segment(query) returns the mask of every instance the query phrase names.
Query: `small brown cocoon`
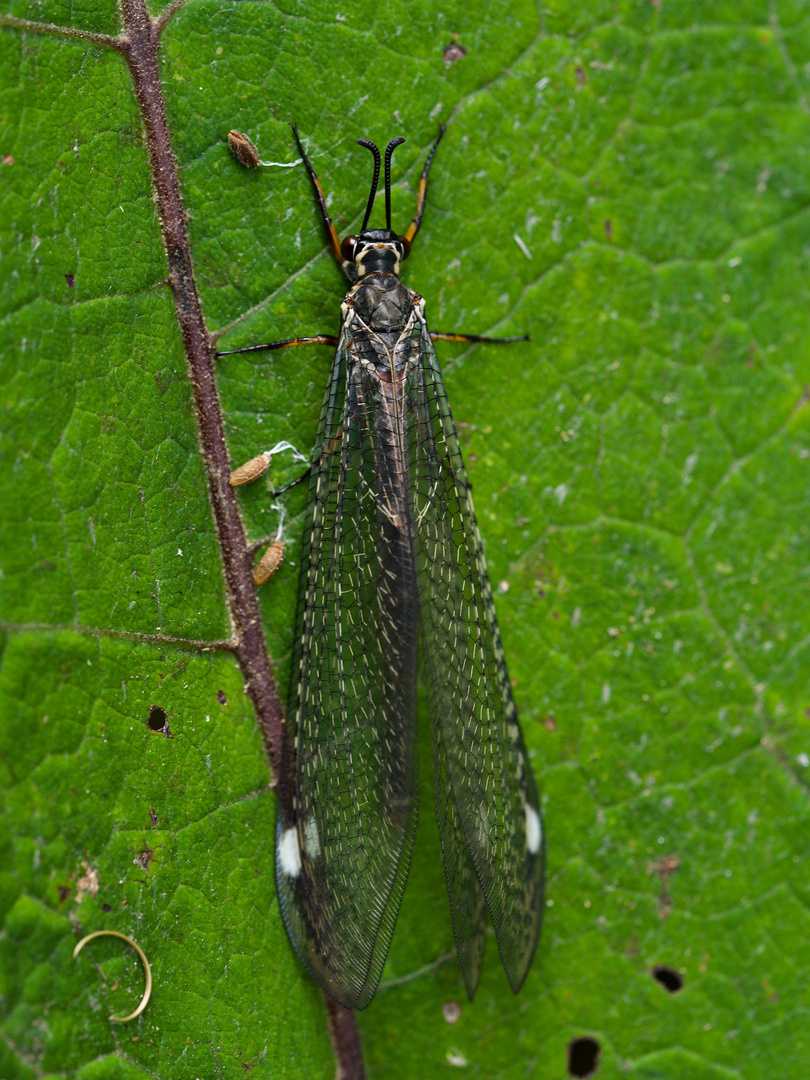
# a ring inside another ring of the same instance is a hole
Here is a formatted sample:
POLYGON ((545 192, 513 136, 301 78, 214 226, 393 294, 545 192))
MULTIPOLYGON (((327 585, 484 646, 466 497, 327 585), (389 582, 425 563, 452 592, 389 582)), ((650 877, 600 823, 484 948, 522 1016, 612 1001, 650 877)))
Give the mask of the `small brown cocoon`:
POLYGON ((259 586, 266 582, 275 572, 283 560, 284 552, 284 545, 281 541, 277 540, 268 547, 261 559, 254 569, 254 583, 259 586))
POLYGON ((228 141, 233 154, 242 165, 249 168, 255 168, 261 164, 258 152, 255 146, 249 138, 242 133, 232 129, 228 134, 228 141))
POLYGON ((260 454, 247 462, 235 470, 231 475, 229 480, 230 486, 235 487, 248 483, 264 474, 269 466, 270 460, 270 456, 266 454, 260 454))

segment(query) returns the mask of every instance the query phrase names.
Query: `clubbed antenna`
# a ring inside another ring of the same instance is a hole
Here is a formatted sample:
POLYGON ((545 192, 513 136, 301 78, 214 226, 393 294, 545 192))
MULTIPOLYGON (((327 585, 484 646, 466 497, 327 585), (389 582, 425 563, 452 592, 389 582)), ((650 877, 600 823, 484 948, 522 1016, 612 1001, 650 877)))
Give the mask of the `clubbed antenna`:
MULTIPOLYGON (((378 147, 371 141, 367 139, 358 139, 358 144, 368 149, 373 153, 375 162, 372 182, 368 201, 362 226, 361 232, 366 230, 369 221, 375 198, 379 178, 381 162, 381 156, 378 147)), ((387 150, 386 155, 386 168, 390 172, 390 156, 387 150)))
POLYGON ((406 141, 404 137, 399 136, 393 139, 389 144, 385 152, 385 194, 386 216, 386 227, 390 232, 391 228, 391 194, 390 190, 391 184, 391 161, 393 152, 396 147, 406 141))

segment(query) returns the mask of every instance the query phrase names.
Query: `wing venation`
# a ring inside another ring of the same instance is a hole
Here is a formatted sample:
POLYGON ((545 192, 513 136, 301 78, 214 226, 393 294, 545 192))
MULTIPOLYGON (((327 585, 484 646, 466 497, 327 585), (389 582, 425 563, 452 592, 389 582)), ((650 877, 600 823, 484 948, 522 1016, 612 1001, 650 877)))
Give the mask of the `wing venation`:
POLYGON ((509 683, 485 560, 459 444, 432 342, 423 321, 421 346, 425 364, 410 389, 415 419, 409 429, 409 439, 424 661, 427 668, 433 737, 437 813, 457 946, 469 995, 477 984, 484 930, 483 903, 476 899, 476 889, 483 895, 493 923, 501 958, 512 988, 517 992, 525 979, 538 939, 543 907, 544 848, 539 802, 509 683))
POLYGON ((396 403, 371 367, 359 362, 350 331, 343 329, 321 418, 317 455, 310 486, 311 531, 302 572, 294 670, 300 674, 290 693, 288 773, 293 777, 288 791, 281 791, 277 835, 277 882, 282 913, 297 953, 327 993, 347 1007, 363 1007, 374 994, 385 962, 408 871, 416 821, 416 677, 418 610, 411 530, 403 515, 407 513, 396 403))

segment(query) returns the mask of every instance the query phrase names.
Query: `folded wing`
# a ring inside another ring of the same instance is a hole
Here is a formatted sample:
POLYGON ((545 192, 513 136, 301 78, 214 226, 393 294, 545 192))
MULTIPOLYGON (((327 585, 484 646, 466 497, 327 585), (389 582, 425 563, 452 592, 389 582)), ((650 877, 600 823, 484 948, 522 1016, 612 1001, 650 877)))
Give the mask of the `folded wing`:
POLYGON ((478 981, 485 930, 485 909, 489 909, 504 969, 515 993, 521 988, 536 948, 543 911, 544 847, 539 801, 510 688, 483 551, 458 440, 432 342, 423 323, 422 341, 423 367, 410 386, 414 417, 409 443, 424 659, 428 680, 433 735, 436 806, 457 948, 468 993, 472 997, 478 981))
POLYGON ((416 822, 416 682, 418 605, 411 531, 407 516, 401 448, 397 446, 397 407, 373 370, 356 362, 345 334, 338 348, 325 401, 310 491, 312 526, 302 574, 293 671, 301 674, 290 692, 287 786, 279 791, 276 871, 279 900, 287 931, 300 958, 327 993, 346 1007, 363 1007, 373 997, 387 955, 408 872, 416 822))

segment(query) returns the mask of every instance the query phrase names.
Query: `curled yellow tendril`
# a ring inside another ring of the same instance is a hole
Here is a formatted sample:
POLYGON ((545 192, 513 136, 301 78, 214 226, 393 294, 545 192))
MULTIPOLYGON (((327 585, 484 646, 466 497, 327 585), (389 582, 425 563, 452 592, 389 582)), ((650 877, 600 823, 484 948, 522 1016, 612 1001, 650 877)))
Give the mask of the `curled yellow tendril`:
POLYGON ((139 1016, 144 1010, 150 998, 152 987, 152 979, 151 968, 146 956, 140 946, 133 939, 122 933, 112 930, 98 930, 87 935, 77 943, 73 951, 73 957, 76 958, 86 943, 97 937, 104 936, 116 937, 128 943, 135 951, 141 960, 145 974, 145 985, 143 997, 135 1010, 130 1014, 124 1017, 112 1015, 109 1017, 110 1021, 122 1023, 128 1022, 139 1016))

